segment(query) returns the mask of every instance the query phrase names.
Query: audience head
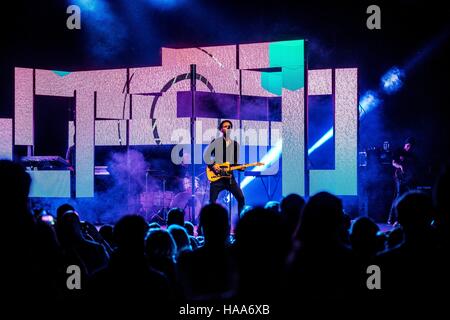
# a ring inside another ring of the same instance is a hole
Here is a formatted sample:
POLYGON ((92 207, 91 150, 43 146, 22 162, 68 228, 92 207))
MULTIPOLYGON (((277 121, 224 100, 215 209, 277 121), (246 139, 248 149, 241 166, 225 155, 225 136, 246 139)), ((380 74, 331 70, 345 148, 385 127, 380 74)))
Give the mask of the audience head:
POLYGON ((56 218, 57 222, 63 215, 65 213, 68 211, 75 211, 75 208, 71 205, 67 203, 65 203, 61 205, 57 208, 57 214, 56 218))
POLYGON ((304 198, 297 194, 293 193, 288 195, 281 200, 281 210, 284 211, 289 211, 294 210, 298 211, 302 209, 305 204, 305 202, 304 198))
POLYGON ((205 245, 213 244, 216 245, 224 245, 227 241, 230 229, 228 213, 226 209, 222 206, 218 204, 208 204, 201 209, 200 214, 200 221, 199 226, 201 229, 205 239, 205 245))
POLYGON ((160 224, 156 222, 153 222, 148 225, 149 229, 149 230, 156 229, 161 229, 161 225, 160 224))
POLYGON ((378 236, 379 228, 377 224, 368 217, 358 217, 354 222, 351 228, 350 239, 353 248, 356 252, 365 253, 369 255, 374 255, 378 251, 379 247, 379 243, 378 236))
POLYGON ((187 221, 185 221, 184 226, 189 236, 194 236, 194 226, 191 222, 187 221))
POLYGON ((271 251, 271 249, 280 239, 281 230, 280 229, 281 219, 279 215, 272 211, 264 208, 255 208, 248 211, 239 221, 236 231, 236 244, 238 245, 242 252, 253 253, 260 253, 263 251, 271 251))
POLYGON ((78 213, 72 210, 68 210, 60 218, 56 226, 56 228, 58 239, 63 246, 71 245, 76 243, 84 238, 83 235, 81 223, 78 213))
POLYGON ((190 242, 189 237, 184 227, 175 224, 173 225, 172 225, 167 229, 170 234, 173 238, 175 242, 177 251, 177 256, 179 256, 182 252, 187 251, 191 251, 192 249, 190 242))
POLYGON ((145 251, 149 259, 154 259, 167 258, 171 260, 175 259, 177 249, 176 244, 171 234, 167 230, 157 229, 150 229, 147 234, 146 241, 145 251))
POLYGON ((285 220, 289 222, 289 224, 297 225, 300 219, 301 213, 303 208, 305 204, 305 200, 300 195, 296 194, 290 194, 282 199, 280 206, 281 211, 283 216, 285 220))
POLYGON ((329 244, 334 243, 337 241, 343 241, 342 237, 344 226, 344 217, 342 203, 340 199, 330 193, 324 192, 320 192, 310 198, 306 204, 303 211, 300 224, 297 233, 297 238, 304 243, 316 244, 325 243, 329 244))
POLYGON ((114 241, 120 251, 125 252, 132 252, 140 254, 144 252, 144 243, 146 234, 148 230, 148 226, 143 217, 138 215, 126 215, 119 220, 114 227, 113 231, 113 235, 114 241))
POLYGON ((427 195, 423 193, 416 191, 410 191, 400 197, 400 198, 396 204, 396 208, 398 217, 398 221, 407 234, 408 231, 423 230, 429 228, 431 224, 433 214, 433 210, 431 198, 427 195))
POLYGON ((180 208, 173 208, 169 210, 167 217, 167 226, 176 225, 178 225, 182 227, 184 226, 184 211, 180 208))
POLYGON ((264 208, 273 212, 277 214, 281 213, 280 212, 280 203, 277 201, 269 201, 265 204, 264 208))
POLYGON ((253 207, 249 205, 245 205, 245 206, 240 213, 240 218, 241 218, 248 212, 253 209, 253 207))

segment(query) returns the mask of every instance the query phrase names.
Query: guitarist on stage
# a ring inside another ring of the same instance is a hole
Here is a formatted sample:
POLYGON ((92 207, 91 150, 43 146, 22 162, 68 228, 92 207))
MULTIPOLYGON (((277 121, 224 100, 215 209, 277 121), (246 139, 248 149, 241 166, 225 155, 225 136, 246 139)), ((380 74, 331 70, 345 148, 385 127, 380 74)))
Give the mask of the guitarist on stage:
MULTIPOLYGON (((233 128, 232 122, 229 120, 223 120, 217 129, 222 133, 222 137, 214 139, 209 145, 205 151, 204 156, 205 161, 210 169, 215 173, 218 174, 221 169, 218 164, 221 163, 228 162, 232 165, 238 165, 240 144, 230 138, 231 129, 233 128)), ((240 214, 245 204, 245 199, 242 191, 239 185, 236 181, 232 171, 230 178, 224 178, 210 183, 210 203, 215 203, 220 192, 227 189, 236 199, 238 203, 238 210, 240 214)))
POLYGON ((395 195, 393 203, 391 207, 388 223, 393 224, 397 221, 397 217, 395 207, 396 202, 399 198, 402 195, 408 191, 414 189, 416 175, 415 173, 417 165, 417 160, 415 154, 413 153, 413 149, 415 146, 415 139, 412 137, 408 137, 405 141, 404 146, 394 154, 392 164, 395 169, 394 177, 396 189, 395 190, 395 195))

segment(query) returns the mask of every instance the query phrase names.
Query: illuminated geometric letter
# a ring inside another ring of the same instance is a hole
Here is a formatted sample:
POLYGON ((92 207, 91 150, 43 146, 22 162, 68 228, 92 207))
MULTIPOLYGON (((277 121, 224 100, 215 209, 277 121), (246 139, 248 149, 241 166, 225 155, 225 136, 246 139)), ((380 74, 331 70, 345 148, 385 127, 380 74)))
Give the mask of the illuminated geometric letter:
POLYGON ((357 68, 350 68, 346 69, 335 69, 334 94, 334 128, 335 150, 335 170, 310 170, 310 194, 314 194, 321 191, 327 191, 337 195, 357 195, 357 129, 358 125, 357 82, 357 68))
POLYGON ((5 159, 12 160, 12 119, 10 119, 0 118, 0 159, 5 159))

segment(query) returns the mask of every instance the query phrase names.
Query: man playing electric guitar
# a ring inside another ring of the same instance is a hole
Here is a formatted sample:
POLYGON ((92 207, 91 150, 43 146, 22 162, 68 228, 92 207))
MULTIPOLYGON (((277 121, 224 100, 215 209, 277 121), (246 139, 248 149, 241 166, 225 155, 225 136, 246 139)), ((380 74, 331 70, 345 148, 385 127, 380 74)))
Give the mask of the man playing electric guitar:
MULTIPOLYGON (((211 170, 217 175, 223 175, 224 173, 219 164, 222 163, 228 162, 232 165, 237 165, 239 158, 239 143, 230 138, 230 133, 233 126, 231 121, 225 120, 219 124, 218 130, 222 132, 222 137, 213 140, 206 149, 204 154, 204 158, 210 170, 211 170)), ((215 203, 220 192, 227 189, 236 199, 238 203, 238 209, 240 214, 245 204, 245 199, 242 191, 235 179, 232 170, 231 173, 231 177, 219 179, 210 183, 210 203, 215 203)))
POLYGON ((413 137, 408 137, 405 141, 404 146, 394 154, 392 164, 395 169, 394 178, 396 187, 395 192, 394 200, 391 207, 388 223, 393 224, 397 221, 397 217, 395 208, 396 202, 399 198, 402 195, 406 192, 414 189, 415 179, 415 173, 417 165, 417 160, 413 152, 413 149, 415 145, 415 141, 413 137))

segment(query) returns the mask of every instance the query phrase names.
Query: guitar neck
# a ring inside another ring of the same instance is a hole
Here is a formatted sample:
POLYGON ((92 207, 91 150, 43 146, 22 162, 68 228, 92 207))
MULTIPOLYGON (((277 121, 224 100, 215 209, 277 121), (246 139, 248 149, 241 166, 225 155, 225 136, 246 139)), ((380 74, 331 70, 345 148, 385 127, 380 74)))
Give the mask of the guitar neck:
POLYGON ((237 170, 253 166, 255 166, 258 164, 256 163, 250 163, 252 164, 247 164, 235 166, 229 167, 231 168, 227 171, 237 170))

